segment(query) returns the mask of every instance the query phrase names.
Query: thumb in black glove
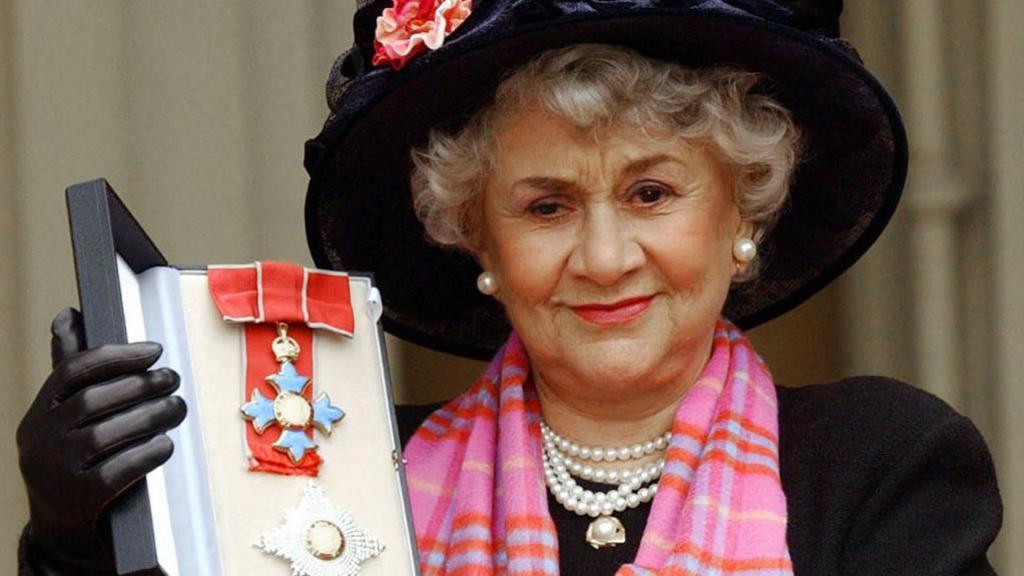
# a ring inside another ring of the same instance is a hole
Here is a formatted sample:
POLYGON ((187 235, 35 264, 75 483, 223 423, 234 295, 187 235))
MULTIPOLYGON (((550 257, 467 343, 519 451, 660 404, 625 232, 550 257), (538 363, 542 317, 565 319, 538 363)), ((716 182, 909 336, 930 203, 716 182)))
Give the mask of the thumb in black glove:
POLYGON ((52 347, 53 369, 17 429, 20 468, 27 488, 31 516, 28 537, 34 557, 47 556, 46 563, 74 569, 76 574, 110 570, 114 565, 107 535, 99 520, 105 507, 121 492, 172 456, 172 441, 163 433, 183 421, 187 409, 181 398, 169 395, 179 386, 178 376, 172 369, 147 370, 163 352, 158 343, 108 345, 85 351, 80 313, 70 308, 61 311, 52 322, 52 347))

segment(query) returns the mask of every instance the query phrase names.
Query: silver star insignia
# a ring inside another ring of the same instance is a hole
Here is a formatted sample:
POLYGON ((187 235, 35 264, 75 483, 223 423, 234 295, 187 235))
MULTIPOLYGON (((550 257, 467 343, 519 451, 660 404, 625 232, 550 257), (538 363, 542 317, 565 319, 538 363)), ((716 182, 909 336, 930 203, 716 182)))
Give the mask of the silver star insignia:
POLYGON ((385 548, 378 540, 357 526, 349 513, 332 502, 319 484, 311 480, 305 486, 301 501, 297 507, 286 512, 284 522, 261 536, 255 547, 290 561, 293 576, 355 576, 359 571, 361 562, 379 556, 385 548))

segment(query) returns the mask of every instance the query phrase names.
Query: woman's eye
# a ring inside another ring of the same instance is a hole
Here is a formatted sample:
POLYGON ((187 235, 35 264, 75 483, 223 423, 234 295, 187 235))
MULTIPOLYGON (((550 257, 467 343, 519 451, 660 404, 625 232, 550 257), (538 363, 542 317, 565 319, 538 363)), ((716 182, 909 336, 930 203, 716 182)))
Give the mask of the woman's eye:
POLYGON ((656 204, 671 193, 664 186, 658 185, 646 184, 639 187, 635 188, 631 194, 632 199, 642 204, 656 204))
POLYGON ((558 215, 562 211, 562 206, 555 202, 546 201, 533 204, 527 210, 534 215, 544 217, 549 217, 558 215))

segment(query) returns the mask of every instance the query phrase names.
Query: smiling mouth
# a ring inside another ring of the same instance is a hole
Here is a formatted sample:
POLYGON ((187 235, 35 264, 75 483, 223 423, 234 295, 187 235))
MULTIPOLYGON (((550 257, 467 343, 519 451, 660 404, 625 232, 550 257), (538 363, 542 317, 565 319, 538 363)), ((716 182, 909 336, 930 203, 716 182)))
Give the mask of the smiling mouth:
POLYGON ((571 307, 572 311, 583 320, 598 325, 610 325, 627 323, 643 315, 649 307, 654 296, 646 296, 644 297, 627 299, 609 304, 589 304, 571 307))

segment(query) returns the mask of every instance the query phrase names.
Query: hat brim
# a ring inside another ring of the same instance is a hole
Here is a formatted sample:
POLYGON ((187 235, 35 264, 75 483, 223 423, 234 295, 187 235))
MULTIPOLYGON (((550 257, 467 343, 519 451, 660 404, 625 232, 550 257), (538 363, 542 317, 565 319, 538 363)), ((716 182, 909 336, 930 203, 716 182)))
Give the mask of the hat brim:
POLYGON ((580 43, 604 43, 631 47, 648 56, 692 66, 733 65, 768 75, 771 95, 790 110, 803 136, 803 150, 786 205, 771 236, 759 246, 760 272, 755 280, 737 285, 729 294, 723 313, 744 330, 768 321, 800 304, 851 266, 879 236, 897 205, 907 173, 907 142, 899 112, 884 88, 841 43, 747 15, 664 9, 620 13, 600 12, 545 22, 508 32, 454 38, 438 50, 418 56, 400 71, 376 70, 352 83, 323 132, 311 144, 323 153, 310 165, 311 180, 306 201, 307 238, 316 264, 325 268, 372 271, 385 301, 384 327, 396 336, 441 351, 474 358, 488 359, 507 336, 509 325, 499 304, 475 290, 479 266, 467 255, 430 244, 413 211, 409 185, 411 147, 423 145, 431 128, 456 127, 489 101, 502 76, 544 50, 580 43))

